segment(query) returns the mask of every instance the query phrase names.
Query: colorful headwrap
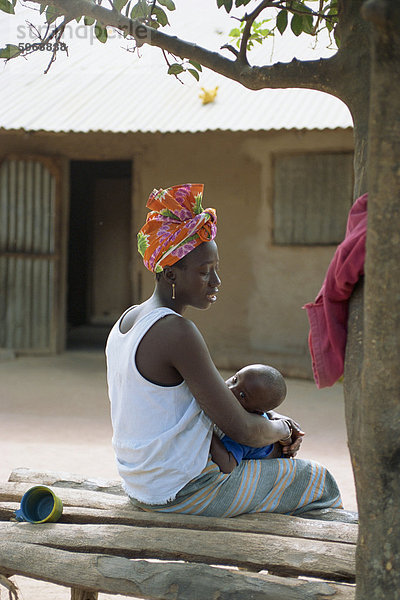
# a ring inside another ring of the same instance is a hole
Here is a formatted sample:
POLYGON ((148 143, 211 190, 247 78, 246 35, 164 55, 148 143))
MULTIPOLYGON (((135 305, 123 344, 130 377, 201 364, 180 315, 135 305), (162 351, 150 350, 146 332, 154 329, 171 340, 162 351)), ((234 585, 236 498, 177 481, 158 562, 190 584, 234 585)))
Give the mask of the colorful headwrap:
POLYGON ((153 190, 146 205, 151 211, 148 215, 145 224, 138 233, 138 251, 142 255, 144 264, 148 270, 156 273, 162 271, 165 266, 171 266, 203 242, 214 240, 217 230, 216 224, 217 220, 216 211, 212 208, 203 209, 202 204, 203 190, 204 186, 200 184, 182 184, 167 189, 153 190))

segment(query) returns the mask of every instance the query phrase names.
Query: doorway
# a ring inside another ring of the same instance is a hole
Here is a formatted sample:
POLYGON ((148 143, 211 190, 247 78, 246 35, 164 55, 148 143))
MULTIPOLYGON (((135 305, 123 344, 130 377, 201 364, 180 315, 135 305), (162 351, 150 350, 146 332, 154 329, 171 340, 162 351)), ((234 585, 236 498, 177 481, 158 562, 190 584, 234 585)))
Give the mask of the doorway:
POLYGON ((132 279, 130 275, 131 253, 131 210, 132 166, 130 161, 71 161, 70 178, 70 204, 68 266, 67 325, 67 348, 103 348, 110 328, 123 311, 132 303, 132 279))

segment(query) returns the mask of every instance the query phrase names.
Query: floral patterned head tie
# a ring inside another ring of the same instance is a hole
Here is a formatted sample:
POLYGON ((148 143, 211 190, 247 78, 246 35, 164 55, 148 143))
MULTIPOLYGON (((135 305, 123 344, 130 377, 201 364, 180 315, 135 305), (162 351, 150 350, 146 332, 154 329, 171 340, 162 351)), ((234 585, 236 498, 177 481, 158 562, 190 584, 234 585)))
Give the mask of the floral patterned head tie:
POLYGON ((202 204, 203 190, 204 186, 200 184, 185 184, 171 187, 167 189, 153 190, 146 205, 151 211, 148 215, 145 224, 138 233, 138 251, 142 255, 145 267, 152 272, 161 272, 165 266, 171 266, 203 242, 214 240, 217 230, 216 224, 217 220, 216 211, 212 208, 203 209, 202 204))

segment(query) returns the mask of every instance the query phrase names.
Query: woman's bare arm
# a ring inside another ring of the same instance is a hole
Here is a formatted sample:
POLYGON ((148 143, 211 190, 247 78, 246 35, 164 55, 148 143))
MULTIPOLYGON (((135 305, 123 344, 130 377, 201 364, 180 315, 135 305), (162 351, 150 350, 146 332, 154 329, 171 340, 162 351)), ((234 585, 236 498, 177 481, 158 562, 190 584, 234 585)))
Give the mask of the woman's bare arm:
POLYGON ((271 444, 287 437, 290 432, 288 424, 285 420, 268 420, 261 416, 247 412, 236 399, 234 395, 227 387, 223 379, 214 365, 204 340, 196 326, 190 321, 184 318, 172 316, 165 320, 164 334, 168 339, 168 363, 179 372, 203 410, 218 427, 227 435, 237 442, 255 447, 259 447, 271 444))

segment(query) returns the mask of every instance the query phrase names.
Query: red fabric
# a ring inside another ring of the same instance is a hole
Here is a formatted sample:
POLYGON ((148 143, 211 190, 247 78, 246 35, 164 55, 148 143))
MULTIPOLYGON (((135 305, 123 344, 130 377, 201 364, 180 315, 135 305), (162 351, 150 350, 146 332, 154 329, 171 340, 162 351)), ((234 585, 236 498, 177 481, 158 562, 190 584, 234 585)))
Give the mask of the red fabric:
POLYGON ((365 247, 367 224, 367 206, 368 194, 365 194, 355 201, 349 213, 345 238, 343 242, 339 245, 329 266, 321 289, 314 303, 309 303, 305 305, 310 325, 309 342, 314 378, 318 388, 330 386, 334 384, 343 373, 347 333, 348 303, 355 285, 359 279, 364 273, 365 247))

